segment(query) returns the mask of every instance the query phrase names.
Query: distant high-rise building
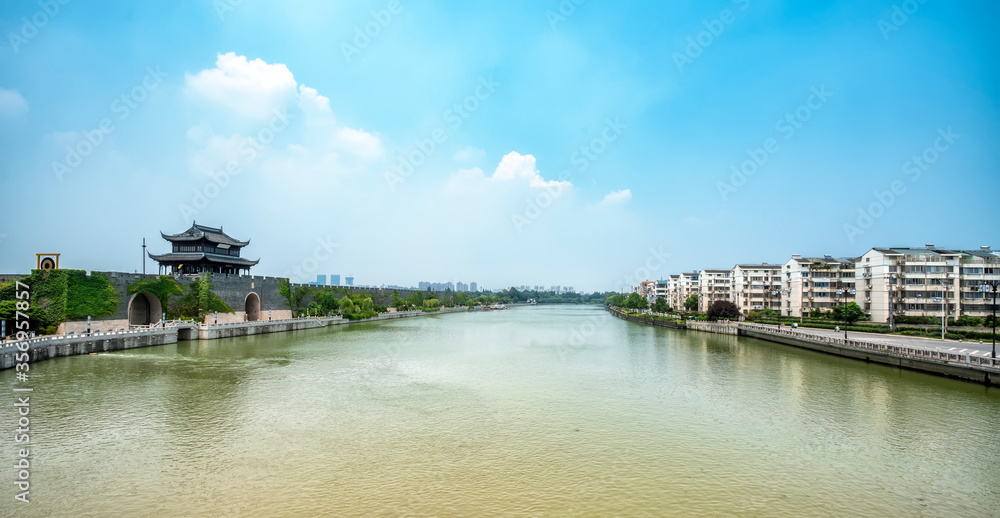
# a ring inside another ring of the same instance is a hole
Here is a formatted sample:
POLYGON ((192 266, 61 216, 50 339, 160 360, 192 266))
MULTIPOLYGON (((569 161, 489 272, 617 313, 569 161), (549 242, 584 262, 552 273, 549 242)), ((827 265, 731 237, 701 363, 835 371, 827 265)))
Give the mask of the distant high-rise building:
POLYGON ((339 286, 340 284, 340 275, 338 274, 331 274, 330 277, 330 284, 333 286, 339 286))
POLYGON ((461 282, 457 282, 456 285, 456 291, 461 292, 465 292, 469 291, 469 285, 465 283, 461 282))
POLYGON ((325 286, 327 282, 327 276, 323 274, 318 274, 315 282, 311 283, 310 284, 322 286, 325 286))
POLYGON ((474 292, 478 292, 478 284, 475 282, 471 282, 470 285, 470 291, 474 292))
POLYGON ((349 276, 345 277, 345 285, 348 286, 353 286, 354 284, 354 277, 352 276, 349 276))

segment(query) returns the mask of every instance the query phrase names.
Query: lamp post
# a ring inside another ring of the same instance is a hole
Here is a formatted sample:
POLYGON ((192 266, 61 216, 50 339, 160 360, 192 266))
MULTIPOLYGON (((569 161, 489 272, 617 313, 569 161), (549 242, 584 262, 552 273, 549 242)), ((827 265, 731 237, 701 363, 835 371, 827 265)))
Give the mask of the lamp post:
POLYGON ((856 293, 855 289, 840 288, 836 290, 836 293, 843 296, 843 303, 842 316, 845 324, 844 331, 845 337, 845 341, 847 338, 847 320, 846 316, 847 306, 847 299, 848 295, 854 296, 856 293))
POLYGON ((890 332, 894 331, 894 304, 892 286, 896 276, 890 273, 885 276, 885 281, 888 291, 888 324, 890 332))
POLYGON ((996 356, 996 329, 997 319, 996 315, 997 303, 997 294, 1000 289, 1000 280, 985 280, 980 287, 980 292, 992 292, 993 303, 992 306, 992 326, 993 330, 992 345, 992 353, 991 357, 993 362, 995 362, 996 356))
MULTIPOLYGON (((946 287, 942 286, 942 295, 940 301, 942 304, 942 318, 941 337, 943 341, 946 337, 947 327, 948 306, 947 297, 947 292, 946 287)), ((938 301, 935 298, 934 301, 938 301)))

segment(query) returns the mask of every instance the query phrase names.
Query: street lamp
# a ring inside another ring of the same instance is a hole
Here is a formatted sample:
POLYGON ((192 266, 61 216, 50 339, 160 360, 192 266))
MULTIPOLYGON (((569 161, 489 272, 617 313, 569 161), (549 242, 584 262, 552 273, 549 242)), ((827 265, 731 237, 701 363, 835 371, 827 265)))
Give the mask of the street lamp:
POLYGON ((992 361, 995 362, 996 356, 996 329, 997 319, 996 315, 997 303, 997 294, 1000 289, 1000 280, 985 280, 981 286, 980 284, 980 291, 985 293, 992 292, 993 303, 992 320, 993 333, 992 342, 992 361))
POLYGON ((894 304, 892 288, 893 282, 896 278, 896 275, 890 273, 885 276, 885 281, 888 292, 888 323, 890 332, 894 331, 894 304))
POLYGON ((848 295, 852 296, 856 295, 856 290, 854 289, 841 288, 836 290, 837 295, 843 295, 843 304, 842 315, 845 325, 844 329, 845 335, 845 341, 847 338, 847 321, 846 317, 847 305, 847 299, 848 295))

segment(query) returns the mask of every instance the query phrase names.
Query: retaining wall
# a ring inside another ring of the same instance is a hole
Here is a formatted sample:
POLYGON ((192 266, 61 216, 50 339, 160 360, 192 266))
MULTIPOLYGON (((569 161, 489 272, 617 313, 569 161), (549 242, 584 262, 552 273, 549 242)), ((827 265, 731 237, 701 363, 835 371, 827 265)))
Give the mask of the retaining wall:
POLYGON ((33 363, 58 357, 112 351, 177 343, 177 329, 158 329, 152 330, 94 334, 87 336, 68 335, 60 337, 42 337, 18 343, 10 343, 0 348, 0 369, 7 369, 13 367, 21 354, 25 352, 28 354, 28 363, 33 363), (19 347, 26 347, 28 351, 21 351, 19 347))

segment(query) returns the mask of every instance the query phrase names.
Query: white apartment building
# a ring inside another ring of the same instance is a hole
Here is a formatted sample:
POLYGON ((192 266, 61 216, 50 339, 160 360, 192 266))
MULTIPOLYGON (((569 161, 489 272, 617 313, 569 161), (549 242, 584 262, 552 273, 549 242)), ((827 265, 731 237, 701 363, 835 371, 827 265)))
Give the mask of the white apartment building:
POLYGON ((663 298, 668 299, 667 301, 669 304, 668 284, 669 284, 668 280, 657 280, 655 287, 654 298, 653 303, 657 299, 663 298))
POLYGON ((765 263, 759 264, 737 264, 732 268, 733 290, 733 301, 744 315, 757 310, 768 309, 781 312, 782 269, 782 265, 765 263))
POLYGON ((873 248, 859 259, 856 270, 860 285, 857 301, 871 316, 873 322, 887 323, 891 309, 893 315, 920 316, 942 316, 947 314, 949 318, 957 318, 963 315, 982 317, 991 314, 992 293, 983 293, 982 286, 985 280, 1000 281, 1000 253, 984 246, 979 250, 951 250, 938 248, 930 244, 922 248, 873 248))
POLYGON ((714 302, 720 300, 731 301, 732 297, 732 269, 705 269, 700 272, 699 281, 699 312, 707 312, 709 306, 714 302))
POLYGON ((690 295, 697 295, 700 291, 700 271, 695 271, 693 272, 680 274, 678 281, 678 305, 674 306, 679 310, 684 310, 683 304, 690 295))
POLYGON ((856 258, 835 258, 828 255, 821 258, 806 258, 796 254, 782 266, 781 303, 782 312, 784 316, 801 317, 814 310, 831 311, 834 306, 857 301, 857 294, 851 296, 850 291, 855 290, 856 258))
POLYGON ((655 300, 655 293, 656 281, 641 281, 639 285, 633 288, 633 291, 641 296, 646 299, 648 303, 652 304, 655 300))
POLYGON ((680 274, 673 274, 668 277, 667 282, 667 295, 668 303, 673 310, 678 311, 682 308, 683 301, 680 298, 680 293, 681 289, 680 284, 680 274))

